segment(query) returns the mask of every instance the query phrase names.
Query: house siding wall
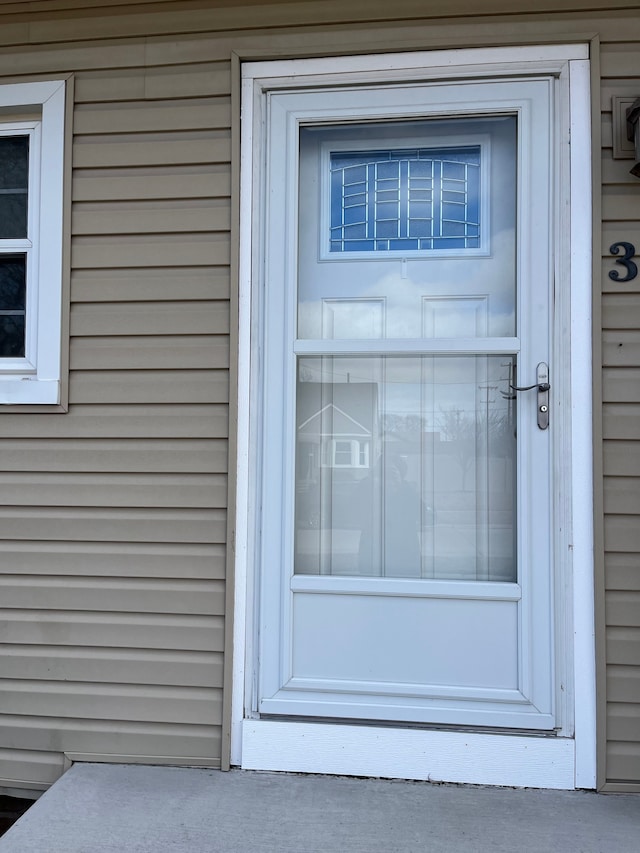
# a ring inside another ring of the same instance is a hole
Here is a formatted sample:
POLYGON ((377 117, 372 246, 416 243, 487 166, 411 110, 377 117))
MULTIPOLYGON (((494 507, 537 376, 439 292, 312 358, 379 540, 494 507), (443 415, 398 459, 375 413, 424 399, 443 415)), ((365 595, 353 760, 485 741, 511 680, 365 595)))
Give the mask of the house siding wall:
MULTIPOLYGON (((544 14, 526 14, 531 2, 487 2, 481 17, 468 0, 441 3, 400 0, 392 7, 378 0, 253 4, 143 3, 118 11, 118 3, 59 3, 0 3, 0 81, 37 75, 74 75, 69 410, 67 414, 0 413, 0 787, 43 789, 62 773, 65 758, 219 765, 222 754, 225 577, 228 486, 229 388, 235 326, 231 263, 232 53, 257 58, 387 50, 601 39, 602 185, 602 272, 606 583, 606 777, 613 784, 640 785, 640 524, 640 395, 640 278, 626 286, 610 281, 608 246, 617 239, 640 244, 640 189, 625 160, 612 160, 612 94, 640 95, 640 17, 631 3, 590 4, 558 0, 544 14)), ((600 363, 593 366, 599 387, 600 363)), ((599 306, 600 279, 594 282, 599 306)))

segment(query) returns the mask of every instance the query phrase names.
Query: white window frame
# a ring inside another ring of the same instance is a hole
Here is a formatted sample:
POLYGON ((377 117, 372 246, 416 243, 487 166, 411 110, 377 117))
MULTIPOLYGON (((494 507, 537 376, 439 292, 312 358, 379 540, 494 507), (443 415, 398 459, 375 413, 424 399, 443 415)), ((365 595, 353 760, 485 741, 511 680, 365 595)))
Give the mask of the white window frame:
POLYGON ((591 169, 591 111, 589 46, 581 44, 488 48, 248 63, 243 70, 243 121, 241 177, 238 470, 236 501, 236 551, 231 762, 244 768, 396 777, 442 781, 555 788, 594 788, 596 783, 595 668, 593 558, 593 517, 591 267, 592 214, 590 181, 583 178, 591 169), (260 403, 256 390, 258 340, 253 312, 260 311, 260 283, 253 280, 254 263, 262 248, 263 233, 254 227, 254 211, 261 208, 261 188, 251 181, 256 158, 255 141, 261 133, 260 104, 265 92, 275 89, 352 83, 361 85, 415 78, 416 71, 425 79, 474 79, 504 75, 562 72, 569 84, 561 96, 556 116, 571 144, 557 179, 570 188, 571 213, 559 211, 563 251, 558 253, 556 277, 567 285, 559 290, 555 337, 565 365, 559 381, 554 417, 559 419, 559 439, 554 450, 554 465, 563 472, 562 532, 554 548, 567 571, 557 590, 564 600, 564 610, 558 613, 559 650, 567 661, 562 686, 567 715, 574 725, 559 737, 388 727, 262 719, 253 712, 256 656, 253 603, 258 592, 255 565, 256 469, 255 415, 260 403))
POLYGON ((56 405, 60 403, 61 378, 62 306, 63 190, 65 99, 65 81, 58 80, 0 85, 0 136, 30 136, 28 199, 28 222, 27 239, 0 240, 0 254, 25 254, 27 258, 25 341, 25 358, 0 358, 0 405, 56 405), (26 109, 39 115, 36 119, 16 120, 11 111, 26 109), (7 114, 7 121, 3 120, 3 112, 7 114))

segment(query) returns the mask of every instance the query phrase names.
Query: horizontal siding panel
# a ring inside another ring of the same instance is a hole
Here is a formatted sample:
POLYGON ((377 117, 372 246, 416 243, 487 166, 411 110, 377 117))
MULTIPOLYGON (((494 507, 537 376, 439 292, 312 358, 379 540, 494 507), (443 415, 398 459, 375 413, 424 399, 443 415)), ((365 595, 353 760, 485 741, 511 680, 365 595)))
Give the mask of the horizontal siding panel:
POLYGON ((601 49, 600 58, 601 77, 638 77, 639 73, 638 62, 638 44, 630 42, 625 44, 609 45, 603 44, 601 49))
POLYGON ((171 335, 197 335, 228 334, 230 330, 229 315, 229 305, 226 301, 204 302, 179 302, 151 304, 105 303, 99 304, 83 303, 72 305, 70 319, 71 336, 78 337, 140 335, 162 336, 171 335))
POLYGON ((163 68, 147 69, 145 84, 145 98, 189 98, 201 96, 209 96, 229 94, 231 90, 231 68, 229 62, 217 62, 188 65, 181 67, 174 66, 169 69, 163 68))
POLYGON ((605 513, 635 515, 640 516, 640 478, 634 477, 606 477, 604 481, 604 505, 605 513))
MULTIPOLYGON (((46 42, 128 36, 201 31, 307 26, 333 20, 337 22, 376 21, 384 22, 390 19, 414 18, 424 12, 424 4, 409 0, 400 0, 392 8, 386 3, 373 3, 362 0, 351 0, 348 5, 338 0, 323 0, 317 3, 303 2, 272 3, 253 5, 248 15, 246 7, 235 5, 206 9, 190 9, 187 15, 179 15, 172 11, 156 10, 152 17, 143 11, 125 16, 107 16, 98 12, 69 21, 57 18, 34 22, 30 30, 30 39, 35 42, 46 42)), ((559 4, 536 4, 536 11, 545 13, 548 20, 550 13, 562 10, 584 13, 586 9, 602 10, 602 0, 577 0, 573 1, 559 4)), ((501 14, 530 13, 531 2, 497 1, 489 3, 482 3, 482 13, 495 15, 501 14)), ((472 15, 477 12, 477 5, 466 2, 443 4, 429 9, 430 16, 435 19, 452 15, 472 15)), ((627 8, 632 4, 628 0, 617 4, 627 8)))
POLYGON ((24 787, 36 790, 44 789, 55 782, 63 772, 64 766, 64 757, 60 752, 36 750, 32 748, 18 749, 10 749, 3 746, 0 750, 0 785, 4 785, 20 787, 20 783, 24 783, 24 787))
POLYGON ((85 471, 115 473, 155 472, 160 473, 226 473, 228 449, 226 440, 211 440, 191 439, 177 440, 145 439, 141 440, 73 439, 38 439, 30 440, 4 439, 0 445, 0 470, 11 471, 41 471, 78 472, 85 471))
MULTIPOLYGON (((225 268, 194 270, 190 268, 175 268, 170 271, 150 269, 114 269, 101 271, 85 270, 75 271, 71 277, 71 302, 145 302, 188 301, 216 301, 229 299, 230 279, 229 270, 225 268)), ((144 309, 140 307, 131 309, 144 315, 144 309)), ((200 310, 206 310, 207 306, 199 305, 200 310)), ((189 327, 187 334, 196 333, 189 327)), ((92 309, 84 308, 85 312, 92 309)), ((74 308, 75 313, 80 309, 74 308)), ((171 310, 175 311, 175 304, 171 310)))
POLYGON ((603 328, 608 329, 626 329, 633 330, 637 327, 638 323, 637 319, 640 314, 640 293, 636 294, 609 294, 603 297, 603 317, 602 315, 603 328))
POLYGON ((71 403, 176 403, 219 403, 228 401, 229 393, 229 379, 227 370, 133 371, 87 371, 73 372, 70 377, 69 399, 71 403))
POLYGON ((77 75, 75 82, 75 102, 79 103, 128 101, 142 99, 188 98, 228 94, 231 89, 231 76, 229 62, 217 62, 170 67, 129 69, 88 72, 77 75))
POLYGON ((607 669, 607 698, 609 702, 636 703, 640 714, 640 667, 634 666, 625 666, 609 665, 607 669))
POLYGON ((89 508, 75 508, 71 511, 59 508, 10 508, 0 507, 0 535, 4 538, 60 541, 74 539, 86 541, 223 543, 226 535, 226 511, 221 509, 208 510, 89 508))
POLYGON ((231 123, 231 111, 230 100, 224 96, 214 100, 210 99, 183 103, 179 101, 166 104, 138 102, 76 107, 74 114, 74 134, 79 135, 158 132, 165 131, 184 131, 229 128, 231 123))
POLYGON ((70 366, 72 370, 98 370, 175 369, 179 370, 198 369, 229 368, 229 338, 223 335, 217 336, 194 335, 169 337, 154 336, 144 337, 85 337, 72 339, 70 349, 70 366))
MULTIPOLYGON (((610 150, 604 150, 602 161, 602 178, 603 184, 632 184, 638 179, 630 173, 631 163, 626 159, 612 159, 610 150)), ((633 227, 623 221, 613 223, 605 222, 603 226, 603 245, 608 246, 617 239, 626 240, 625 236, 616 236, 618 232, 630 233, 633 227)), ((617 217, 618 221, 623 218, 617 217)))
POLYGON ((173 652, 164 650, 112 649, 97 649, 93 648, 73 649, 62 646, 23 646, 1 645, 0 679, 60 681, 81 681, 107 683, 162 685, 194 687, 203 686, 222 687, 222 654, 210 652, 173 652))
MULTIPOLYGON (((611 626, 630 627, 640 627, 640 591, 620 590, 610 590, 606 593, 605 602, 607 617, 607 625, 611 626)), ((638 672, 637 676, 640 680, 640 667, 638 667, 638 672)))
POLYGON ((615 741, 632 741, 640 744, 640 706, 637 704, 609 703, 607 707, 607 735, 610 740, 615 741))
POLYGON ((626 403, 636 403, 640 402, 640 368, 625 367, 621 368, 608 367, 603 370, 603 398, 605 402, 626 403))
MULTIPOLYGON (((633 628, 629 627, 610 627, 607 631, 606 637, 607 663, 626 666, 631 665, 637 665, 640 660, 640 627, 633 628)), ((640 725, 640 709, 636 709, 639 723, 640 725)))
POLYGON ((610 404, 603 406, 603 430, 605 439, 640 440, 640 405, 635 404, 610 404))
POLYGON ((13 749, 50 750, 60 752, 106 754, 215 758, 220 755, 220 726, 171 724, 140 722, 67 719, 46 716, 22 717, 0 714, 0 742, 13 749))
POLYGON ((0 680, 0 707, 5 714, 33 716, 43 714, 68 718, 89 718, 106 720, 144 721, 170 723, 176 721, 206 725, 215 725, 221 722, 221 691, 217 689, 160 686, 111 685, 92 683, 26 682, 28 681, 0 680))
POLYGON ((611 741, 607 745, 607 754, 606 758, 607 776, 609 782, 620 781, 628 782, 640 780, 640 743, 611 741))
POLYGON ((0 643, 101 647, 220 651, 224 650, 224 619, 220 616, 187 616, 167 614, 78 612, 42 610, 26 610, 22 611, 0 608, 0 643))
MULTIPOLYGON (((109 475, 93 473, 79 474, 28 473, 22 472, 18 474, 0 473, 0 495, 9 498, 14 506, 132 507, 221 508, 226 507, 227 491, 227 477, 223 474, 177 474, 169 475, 147 474, 125 474, 109 475)), ((9 572, 10 566, 5 563, 5 570, 9 572)))
POLYGON ((228 436, 228 406, 224 404, 182 404, 178 406, 169 404, 97 405, 71 406, 64 418, 57 414, 42 414, 35 418, 31 415, 15 414, 4 414, 0 419, 0 438, 92 439, 111 438, 136 438, 155 439, 180 438, 197 439, 224 438, 228 436))
POLYGON ((229 134, 217 131, 217 137, 212 130, 205 139, 154 140, 123 142, 85 142, 75 141, 73 147, 73 168, 92 168, 148 166, 220 163, 230 162, 231 151, 229 134))
POLYGON ((607 474, 613 476, 640 476, 640 444, 633 441, 608 441, 604 443, 604 469, 607 474))
POLYGON ((609 553, 606 558, 606 571, 605 576, 606 588, 612 590, 623 590, 640 591, 640 559, 638 555, 633 553, 609 553))
MULTIPOLYGON (((81 611, 126 613, 130 612, 220 616, 224 614, 224 580, 195 580, 108 578, 87 578, 46 576, 41 578, 34 578, 20 575, 4 574, 0 576, 0 592, 3 608, 81 611)), ((0 660, 0 674, 4 671, 0 660)))
MULTIPOLYGON (((602 217, 606 220, 638 220, 640 217, 640 212, 638 208, 637 189, 635 194, 633 185, 604 186, 602 197, 602 217)), ((633 160, 628 160, 628 166, 630 169, 634 162, 633 160)), ((638 47, 638 54, 640 54, 640 44, 638 47)))
MULTIPOLYGON (((42 74, 67 73, 70 68, 77 72, 87 69, 108 69, 144 66, 146 49, 143 41, 127 40, 121 43, 85 44, 75 45, 71 43, 58 47, 50 46, 26 49, 24 45, 14 48, 10 48, 0 53, 0 76, 13 76, 21 74, 42 74)), ((7 43, 3 23, 2 32, 2 41, 7 43)))
POLYGON ((31 541, 0 540, 0 561, 14 574, 45 576, 50 575, 88 577, 174 578, 178 576, 182 579, 224 579, 226 551, 225 544, 163 543, 110 543, 31 541))
POLYGON ((604 366, 623 367, 640 367, 640 332, 633 330, 608 330, 603 333, 603 362, 604 366))
POLYGON ((228 265, 230 261, 230 243, 227 235, 222 236, 216 233, 210 233, 205 235, 170 235, 128 236, 117 239, 113 237, 76 237, 72 242, 72 251, 71 258, 72 268, 102 268, 147 267, 223 266, 228 265))
POLYGON ((88 170, 76 170, 72 182, 72 196, 75 202, 125 201, 134 200, 191 199, 202 198, 209 199, 229 197, 231 192, 231 179, 228 164, 218 165, 191 167, 189 172, 176 168, 169 174, 160 169, 147 169, 148 174, 96 174, 88 170))
POLYGON ((88 208, 83 205, 76 205, 72 218, 72 232, 77 235, 103 235, 196 232, 228 231, 230 227, 230 210, 227 204, 216 206, 209 200, 197 206, 192 203, 188 206, 167 206, 158 204, 154 207, 135 205, 125 208, 120 204, 99 210, 88 208))
MULTIPOLYGON (((640 519, 632 515, 606 515, 604 521, 604 528, 605 550, 610 551, 640 553, 640 519)), ((637 616, 640 618, 640 609, 637 616)))

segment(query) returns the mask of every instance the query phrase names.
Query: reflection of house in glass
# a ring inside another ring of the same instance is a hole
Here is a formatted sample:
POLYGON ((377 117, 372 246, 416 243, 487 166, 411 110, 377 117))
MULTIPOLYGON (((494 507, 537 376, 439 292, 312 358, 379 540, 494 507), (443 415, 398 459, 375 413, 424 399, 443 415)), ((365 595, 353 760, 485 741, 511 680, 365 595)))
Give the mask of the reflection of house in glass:
POLYGON ((348 573, 355 569, 358 554, 360 521, 357 495, 360 483, 369 475, 371 467, 380 453, 377 383, 336 383, 302 382, 298 385, 297 405, 296 454, 296 571, 306 573, 348 573))

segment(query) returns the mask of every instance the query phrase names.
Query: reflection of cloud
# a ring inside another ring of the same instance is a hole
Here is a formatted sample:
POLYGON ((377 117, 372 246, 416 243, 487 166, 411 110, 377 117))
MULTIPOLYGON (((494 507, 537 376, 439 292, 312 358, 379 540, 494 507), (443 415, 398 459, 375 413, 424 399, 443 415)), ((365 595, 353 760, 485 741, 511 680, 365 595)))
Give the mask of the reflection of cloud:
POLYGON ((442 320, 453 336, 461 333, 454 330, 468 328, 470 305, 457 297, 488 297, 488 325, 484 335, 509 337, 515 335, 515 276, 514 229, 508 229, 492 236, 492 257, 413 259, 406 261, 404 277, 402 258, 392 260, 334 261, 310 265, 301 270, 299 314, 299 335, 304 338, 318 338, 325 337, 368 337, 378 328, 370 300, 385 300, 385 330, 380 337, 416 338, 422 336, 422 297, 452 297, 439 307, 448 314, 442 320), (340 323, 340 333, 327 334, 325 321, 323 325, 323 300, 351 300, 340 323), (357 299, 364 300, 359 306, 357 299))

